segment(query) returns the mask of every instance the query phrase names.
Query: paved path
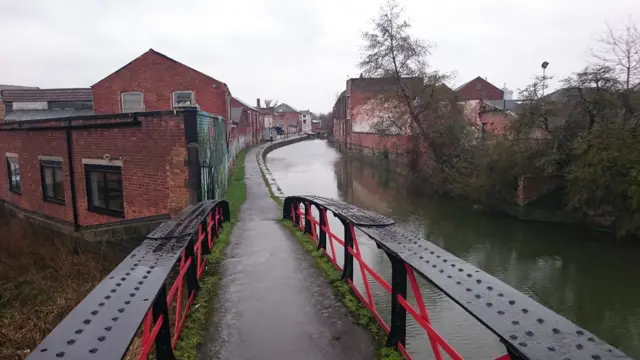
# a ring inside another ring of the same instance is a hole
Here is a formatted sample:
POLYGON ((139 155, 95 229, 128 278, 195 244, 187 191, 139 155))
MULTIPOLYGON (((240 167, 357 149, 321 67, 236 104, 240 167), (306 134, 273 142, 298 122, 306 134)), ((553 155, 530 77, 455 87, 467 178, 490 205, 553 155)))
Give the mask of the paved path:
POLYGON ((221 270, 219 292, 213 308, 213 319, 200 354, 202 359, 239 360, 276 360, 303 359, 307 360, 374 359, 376 356, 372 338, 366 330, 355 324, 347 310, 332 292, 331 286, 314 266, 311 256, 301 247, 296 239, 276 221, 282 216, 281 208, 270 198, 256 159, 257 148, 247 153, 245 169, 248 197, 241 209, 240 222, 235 225, 221 270))

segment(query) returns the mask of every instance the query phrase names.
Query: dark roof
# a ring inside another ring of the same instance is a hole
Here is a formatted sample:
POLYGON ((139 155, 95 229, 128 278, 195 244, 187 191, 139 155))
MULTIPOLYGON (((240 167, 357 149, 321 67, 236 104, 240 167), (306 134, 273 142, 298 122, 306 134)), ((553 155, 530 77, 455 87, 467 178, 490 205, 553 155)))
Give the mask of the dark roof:
POLYGON ((92 90, 89 88, 61 88, 59 89, 10 89, 2 90, 0 93, 4 101, 11 102, 26 102, 49 101, 92 101, 92 90))
POLYGON ((170 57, 159 52, 151 48, 146 52, 142 54, 123 66, 94 84, 94 86, 99 83, 106 79, 112 75, 119 72, 127 67, 140 58, 147 54, 153 54, 166 59, 175 63, 183 66, 210 79, 218 83, 223 85, 228 88, 227 84, 208 75, 184 64, 175 60, 170 57))
POLYGON ((2 92, 3 90, 16 89, 38 89, 38 87, 19 86, 16 85, 0 84, 0 99, 2 99, 2 92))
POLYGON ((85 116, 94 115, 93 110, 85 109, 75 109, 71 110, 24 110, 14 111, 6 114, 5 121, 23 121, 36 120, 49 119, 69 117, 76 116, 85 116))

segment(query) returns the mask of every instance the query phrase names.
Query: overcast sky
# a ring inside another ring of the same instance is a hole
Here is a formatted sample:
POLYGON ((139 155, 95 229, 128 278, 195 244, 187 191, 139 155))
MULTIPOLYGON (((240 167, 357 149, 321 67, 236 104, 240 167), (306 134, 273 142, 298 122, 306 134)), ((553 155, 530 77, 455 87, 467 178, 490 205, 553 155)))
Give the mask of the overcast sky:
MULTIPOLYGON (((0 84, 29 85, 43 87, 88 87, 147 50, 152 48, 227 83, 234 95, 253 105, 256 98, 280 100, 298 108, 321 112, 329 111, 348 77, 357 77, 362 31, 370 28, 371 20, 377 13, 380 0, 143 0, 21 0, 0 0, 0 32, 4 40, 0 56, 0 84)), ((540 63, 545 60, 549 62, 548 75, 564 78, 582 67, 589 59, 588 50, 607 23, 624 24, 629 17, 640 23, 640 0, 445 0, 405 0, 406 15, 413 21, 413 35, 438 44, 431 58, 432 68, 458 72, 453 86, 479 76, 485 77, 497 86, 516 90, 526 85, 534 74, 540 73, 540 63)))

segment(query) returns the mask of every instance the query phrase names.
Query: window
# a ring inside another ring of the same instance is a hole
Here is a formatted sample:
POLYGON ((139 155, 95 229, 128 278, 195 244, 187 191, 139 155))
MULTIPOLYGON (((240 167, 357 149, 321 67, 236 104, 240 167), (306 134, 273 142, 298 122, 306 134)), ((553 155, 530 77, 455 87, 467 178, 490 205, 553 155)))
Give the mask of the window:
POLYGON ((17 156, 7 156, 7 169, 9 180, 9 191, 19 194, 21 193, 21 181, 19 164, 17 156))
POLYGON ((121 100, 122 112, 124 113, 139 112, 144 111, 143 93, 139 92, 126 92, 121 94, 121 100))
POLYGON ((194 95, 193 91, 177 91, 173 93, 173 107, 180 106, 188 106, 193 105, 195 104, 194 95))
POLYGON ((43 200, 64 204, 65 200, 62 166, 62 162, 55 160, 40 160, 40 166, 43 200))
POLYGON ((85 165, 85 171, 88 207, 90 211, 113 216, 124 217, 124 210, 123 191, 121 171, 121 167, 117 166, 95 165, 85 165))

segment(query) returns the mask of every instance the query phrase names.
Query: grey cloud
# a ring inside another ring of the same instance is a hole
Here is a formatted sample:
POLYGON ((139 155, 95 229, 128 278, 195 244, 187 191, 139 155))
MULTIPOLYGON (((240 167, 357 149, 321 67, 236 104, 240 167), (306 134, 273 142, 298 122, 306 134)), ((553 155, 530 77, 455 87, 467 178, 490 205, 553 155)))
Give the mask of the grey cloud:
MULTIPOLYGON (((179 2, 164 0, 127 1, 123 0, 97 1, 71 0, 57 2, 40 0, 16 1, 0 0, 0 28, 4 41, 0 61, 0 83, 6 83, 47 87, 89 86, 150 48, 155 49, 227 83, 234 95, 253 103, 256 97, 279 99, 299 108, 325 112, 331 109, 336 94, 343 89, 347 75, 357 76, 361 32, 367 29, 379 5, 369 0, 264 0, 194 0, 179 2)), ((501 87, 505 82, 512 90, 525 86, 539 70, 542 60, 550 61, 549 74, 562 79, 581 68, 588 61, 588 50, 606 20, 612 23, 625 21, 629 15, 640 22, 640 10, 636 0, 614 0, 607 2, 592 0, 566 0, 508 1, 504 0, 427 2, 423 0, 407 0, 405 8, 414 25, 414 35, 438 43, 431 59, 432 67, 447 71, 457 71, 457 85, 480 74, 501 87)))

